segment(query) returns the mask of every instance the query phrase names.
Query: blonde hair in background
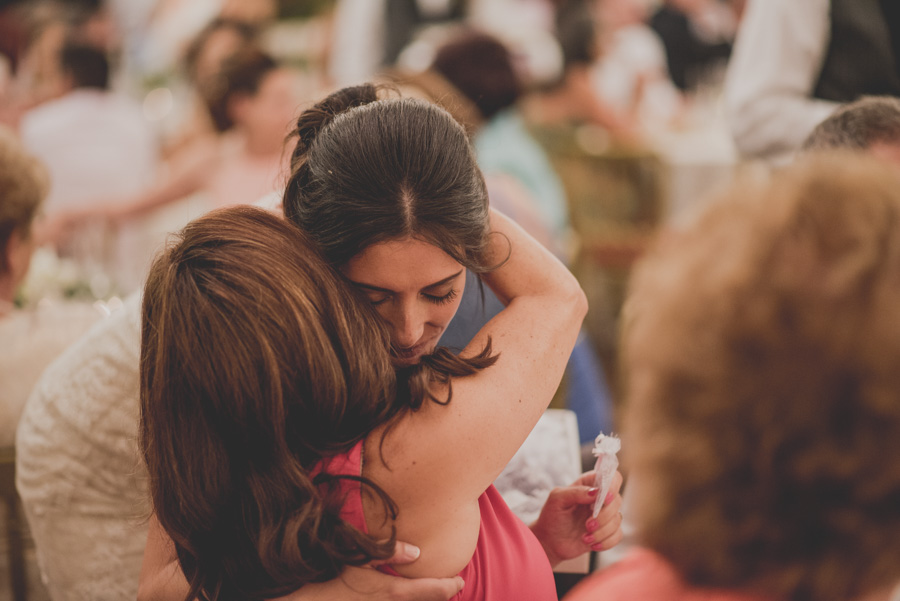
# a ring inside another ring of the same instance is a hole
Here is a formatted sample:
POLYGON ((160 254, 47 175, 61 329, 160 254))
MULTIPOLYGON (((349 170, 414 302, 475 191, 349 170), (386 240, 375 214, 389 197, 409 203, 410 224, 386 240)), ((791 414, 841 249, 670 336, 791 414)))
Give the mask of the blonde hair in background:
POLYGON ((812 155, 768 180, 740 182, 687 231, 660 241, 635 273, 628 305, 624 347, 628 388, 624 433, 627 465, 640 488, 635 509, 643 543, 663 555, 692 585, 745 590, 779 598, 817 601, 853 599, 896 583, 900 577, 900 464, 900 356, 900 178, 893 170, 861 155, 812 155))
POLYGON ((4 251, 0 258, 0 273, 4 273, 8 268, 5 250, 11 236, 18 231, 23 238, 29 238, 32 224, 44 199, 49 191, 49 175, 43 164, 37 159, 28 154, 14 134, 8 129, 0 127, 0 248, 4 251))

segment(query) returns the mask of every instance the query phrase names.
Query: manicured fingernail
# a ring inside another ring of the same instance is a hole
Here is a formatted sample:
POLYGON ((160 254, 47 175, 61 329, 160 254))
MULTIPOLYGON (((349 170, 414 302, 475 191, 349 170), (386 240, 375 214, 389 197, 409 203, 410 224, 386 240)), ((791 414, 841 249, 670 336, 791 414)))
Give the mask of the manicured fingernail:
POLYGON ((591 548, 594 551, 601 551, 605 548, 604 547, 602 543, 599 543, 592 545, 591 548))
POLYGON ((586 534, 582 537, 585 544, 590 545, 594 542, 592 534, 586 534))
POLYGON ((587 492, 588 496, 590 497, 594 497, 598 494, 599 490, 599 488, 593 487, 595 488, 590 488, 587 492))
POLYGON ((404 546, 404 551, 406 556, 412 561, 418 558, 421 552, 420 548, 414 545, 407 543, 402 543, 404 546))
POLYGON ((596 530, 599 526, 599 522, 594 518, 592 518, 587 521, 586 526, 588 530, 592 531, 596 530))
POLYGON ((604 505, 607 505, 612 502, 612 501, 615 497, 614 493, 611 492, 607 494, 607 495, 604 502, 604 505))

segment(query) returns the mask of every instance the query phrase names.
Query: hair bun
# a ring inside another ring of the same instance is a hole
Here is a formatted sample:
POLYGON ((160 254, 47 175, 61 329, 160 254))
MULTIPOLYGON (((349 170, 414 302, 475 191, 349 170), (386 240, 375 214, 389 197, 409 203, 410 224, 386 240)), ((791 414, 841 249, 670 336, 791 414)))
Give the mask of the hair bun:
POLYGON ((339 114, 358 106, 369 104, 378 100, 378 88, 372 84, 364 84, 357 86, 344 88, 333 93, 301 114, 297 122, 295 133, 299 139, 297 146, 294 152, 294 157, 299 158, 311 145, 319 133, 339 114))
POLYGON ((335 92, 302 113, 298 119, 295 129, 291 134, 299 138, 291 156, 291 175, 287 183, 282 201, 284 214, 290 220, 298 217, 296 213, 299 209, 298 203, 286 202, 288 198, 301 198, 309 180, 309 171, 306 159, 307 152, 318 135, 336 116, 353 108, 377 101, 379 87, 369 83, 362 85, 344 88, 335 92))

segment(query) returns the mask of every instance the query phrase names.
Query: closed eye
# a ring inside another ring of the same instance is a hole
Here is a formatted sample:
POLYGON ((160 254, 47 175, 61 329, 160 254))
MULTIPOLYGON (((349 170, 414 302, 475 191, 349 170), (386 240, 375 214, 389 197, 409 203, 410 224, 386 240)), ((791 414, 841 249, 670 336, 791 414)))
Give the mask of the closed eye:
POLYGON ((458 290, 454 288, 444 295, 439 296, 427 294, 422 294, 428 301, 433 303, 437 305, 441 305, 446 304, 454 300, 458 294, 458 290))

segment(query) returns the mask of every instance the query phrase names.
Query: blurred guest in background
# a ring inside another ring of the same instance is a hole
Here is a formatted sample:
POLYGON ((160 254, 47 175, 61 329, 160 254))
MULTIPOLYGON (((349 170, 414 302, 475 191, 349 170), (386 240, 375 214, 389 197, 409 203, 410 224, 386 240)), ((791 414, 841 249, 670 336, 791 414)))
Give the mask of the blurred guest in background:
POLYGON ((3 32, 12 59, 10 77, 5 97, 0 96, 3 111, 0 116, 8 126, 18 129, 19 120, 28 109, 64 94, 70 90, 70 85, 59 59, 60 51, 67 41, 99 48, 105 53, 115 53, 119 47, 120 35, 103 0, 72 0, 65 2, 50 0, 40 0, 35 2, 16 3, 4 12, 9 30, 3 32))
POLYGON ((863 95, 900 95, 900 4, 875 0, 807 0, 792 2, 777 0, 749 0, 737 37, 726 79, 725 96, 730 128, 738 148, 747 157, 784 162, 798 149, 814 127, 843 103, 852 101, 863 95))
POLYGON ((562 52, 563 61, 562 72, 556 80, 529 93, 523 101, 523 111, 529 123, 541 127, 553 127, 584 123, 593 123, 607 130, 616 144, 641 145, 639 125, 631 111, 620 111, 598 95, 591 81, 591 67, 599 58, 601 44, 599 26, 592 12, 593 0, 564 0, 556 15, 556 36, 562 52))
POLYGON ((723 68, 730 54, 737 21, 732 9, 721 0, 665 0, 651 17, 649 23, 664 44, 669 73, 673 83, 683 92, 693 91, 700 85, 711 81, 717 68, 723 68))
POLYGON ((191 43, 209 23, 218 18, 245 23, 250 27, 260 29, 273 20, 277 13, 277 3, 273 0, 157 0, 142 28, 139 46, 134 49, 136 68, 148 75, 159 74, 175 70, 191 43))
POLYGON ((566 600, 570 601, 614 601, 656 599, 672 601, 756 601, 786 599, 813 601, 887 601, 900 576, 900 468, 884 458, 900 454, 900 321, 900 177, 895 170, 862 156, 809 157, 769 179, 741 182, 687 231, 661 239, 633 279, 624 343, 629 388, 623 435, 634 515, 645 550, 638 550, 611 568, 587 579, 566 600))
POLYGON ((284 142, 298 103, 293 73, 267 54, 254 47, 244 47, 240 51, 224 60, 218 73, 211 76, 206 88, 201 91, 210 118, 219 136, 202 144, 191 147, 189 154, 176 157, 166 180, 137 196, 99 206, 101 213, 116 218, 138 214, 202 190, 210 208, 253 202, 281 187, 280 178, 284 164, 284 142))
POLYGON ((432 26, 464 22, 469 0, 337 0, 333 19, 332 34, 333 41, 328 68, 328 73, 333 85, 338 88, 367 82, 382 71, 395 65, 401 53, 423 29, 432 26))
MULTIPOLYGON (((220 73, 210 78, 209 88, 202 91, 210 118, 219 135, 213 138, 199 138, 169 162, 167 177, 131 196, 112 197, 108 194, 98 194, 91 205, 66 213, 58 220, 57 228, 73 223, 105 221, 140 223, 151 211, 189 197, 193 199, 189 212, 196 216, 216 207, 254 202, 279 191, 283 187, 285 161, 284 142, 298 103, 294 73, 257 48, 251 46, 244 48, 223 62, 220 73)), ((146 241, 122 255, 132 267, 130 272, 139 283, 148 266, 151 254, 162 238, 151 233, 146 241)))
POLYGON ((251 47, 258 47, 259 30, 244 22, 230 19, 216 18, 203 29, 188 46, 184 56, 185 93, 178 98, 184 105, 184 117, 179 121, 174 133, 165 140, 163 154, 166 159, 175 157, 179 152, 217 136, 219 131, 213 122, 207 107, 207 99, 221 87, 222 66, 234 56, 251 47))
POLYGON ((601 50, 592 72, 592 80, 597 94, 621 112, 630 111, 646 130, 661 127, 667 127, 680 116, 683 98, 670 79, 664 46, 658 35, 646 24, 649 17, 649 4, 647 0, 595 0, 593 10, 600 27, 601 50))
MULTIPOLYGON (((43 103, 26 113, 21 122, 20 133, 26 147, 49 166, 51 182, 46 211, 51 220, 88 207, 99 198, 126 197, 147 189, 157 171, 157 148, 154 135, 137 102, 109 90, 109 61, 102 49, 71 42, 62 47, 59 58, 67 92, 60 97, 43 103)), ((108 230, 106 222, 91 222, 50 233, 57 235, 57 247, 61 255, 73 257, 90 276, 97 271, 126 275, 129 266, 117 264, 127 241, 119 238, 119 231, 108 230)))
POLYGON ((33 226, 48 188, 48 178, 45 168, 33 157, 27 154, 13 134, 0 128, 0 252, 0 339, 3 343, 0 347, 0 447, 9 447, 13 445, 20 414, 31 390, 44 368, 102 315, 89 304, 54 302, 46 302, 39 306, 19 309, 14 304, 17 289, 27 272, 34 247, 33 226))
POLYGON ((881 159, 889 161, 900 166, 900 98, 888 96, 871 96, 862 98, 839 108, 816 127, 804 142, 802 149, 807 152, 834 149, 853 149, 865 151, 881 159))
POLYGON ((480 167, 486 175, 500 173, 513 177, 526 189, 556 247, 552 249, 559 253, 569 229, 568 212, 564 190, 544 151, 528 132, 517 106, 522 90, 510 52, 502 42, 487 34, 471 31, 456 37, 438 49, 431 68, 446 79, 478 108, 481 120, 472 139, 480 167))

